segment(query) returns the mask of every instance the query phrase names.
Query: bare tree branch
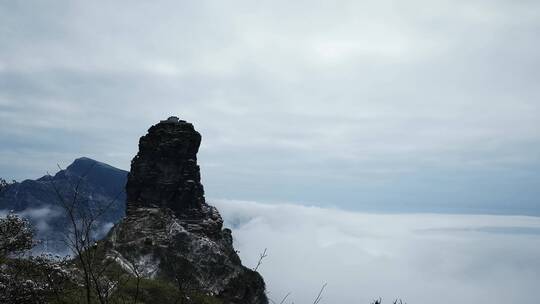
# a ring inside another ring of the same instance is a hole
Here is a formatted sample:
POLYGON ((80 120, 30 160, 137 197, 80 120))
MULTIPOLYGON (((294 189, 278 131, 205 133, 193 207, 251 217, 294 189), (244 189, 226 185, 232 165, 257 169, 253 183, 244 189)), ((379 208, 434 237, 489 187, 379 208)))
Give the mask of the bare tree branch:
POLYGON ((263 259, 267 257, 268 256, 267 253, 267 248, 265 248, 262 254, 261 253, 258 261, 258 262, 256 266, 256 267, 252 270, 257 271, 259 267, 262 263, 263 259))
POLYGON ((322 294, 324 290, 327 285, 327 283, 324 283, 321 288, 316 298, 313 303, 314 304, 318 304, 322 299, 322 294))

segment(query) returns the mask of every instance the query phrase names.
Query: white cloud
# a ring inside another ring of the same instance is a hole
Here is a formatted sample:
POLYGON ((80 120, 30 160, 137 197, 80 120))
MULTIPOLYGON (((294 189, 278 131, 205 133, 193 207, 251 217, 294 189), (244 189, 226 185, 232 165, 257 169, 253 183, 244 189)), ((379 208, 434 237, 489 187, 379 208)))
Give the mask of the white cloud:
POLYGON ((32 221, 33 225, 38 232, 43 234, 48 233, 50 228, 50 224, 57 218, 61 216, 62 212, 58 208, 44 207, 28 209, 26 209, 18 213, 21 217, 26 218, 32 221))
POLYGON ((537 299, 537 289, 540 279, 540 217, 469 215, 411 214, 371 214, 293 205, 269 205, 251 202, 216 200, 215 204, 223 215, 227 226, 232 227, 235 244, 245 265, 254 267, 261 252, 268 247, 268 255, 259 269, 266 281, 271 298, 278 301, 288 292, 292 293, 289 300, 298 303, 311 303, 322 283, 329 282, 322 303, 369 303, 373 298, 383 297, 386 303, 399 296, 409 303, 421 304, 436 303, 444 304, 467 303, 535 303, 537 299))

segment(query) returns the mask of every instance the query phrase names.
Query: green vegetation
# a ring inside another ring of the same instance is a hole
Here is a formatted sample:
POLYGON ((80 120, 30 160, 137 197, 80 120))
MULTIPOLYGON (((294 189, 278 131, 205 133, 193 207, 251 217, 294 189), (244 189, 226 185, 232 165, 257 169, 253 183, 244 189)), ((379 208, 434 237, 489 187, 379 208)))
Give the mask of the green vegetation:
MULTIPOLYGON (((222 302, 217 298, 200 294, 195 292, 185 293, 178 290, 174 285, 162 280, 154 279, 142 279, 139 281, 135 278, 131 277, 122 282, 121 286, 118 286, 107 299, 107 303, 116 304, 124 304, 128 303, 133 304, 150 304, 154 303, 173 304, 221 304, 222 302)), ((45 298, 45 303, 58 304, 63 304, 70 303, 79 304, 86 303, 84 288, 71 285, 69 288, 63 291, 60 297, 52 294, 45 298)), ((93 293, 91 304, 100 303, 97 294, 93 293)))

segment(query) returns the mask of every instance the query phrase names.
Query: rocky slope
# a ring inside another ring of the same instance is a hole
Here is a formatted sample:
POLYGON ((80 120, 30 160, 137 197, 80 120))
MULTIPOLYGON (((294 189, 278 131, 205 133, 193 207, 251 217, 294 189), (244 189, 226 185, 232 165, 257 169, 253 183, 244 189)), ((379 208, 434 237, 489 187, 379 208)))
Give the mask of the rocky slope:
POLYGON ((150 277, 174 281, 181 289, 194 290, 218 297, 225 303, 238 304, 267 304, 264 281, 258 273, 243 266, 233 247, 231 231, 222 227, 223 222, 218 210, 205 202, 203 186, 200 181, 200 170, 197 164, 197 154, 201 140, 201 136, 190 123, 172 117, 151 127, 146 135, 140 138, 138 153, 132 161, 126 189, 127 195, 127 210, 125 219, 113 227, 105 241, 109 256, 117 260, 129 271, 136 271, 150 277))

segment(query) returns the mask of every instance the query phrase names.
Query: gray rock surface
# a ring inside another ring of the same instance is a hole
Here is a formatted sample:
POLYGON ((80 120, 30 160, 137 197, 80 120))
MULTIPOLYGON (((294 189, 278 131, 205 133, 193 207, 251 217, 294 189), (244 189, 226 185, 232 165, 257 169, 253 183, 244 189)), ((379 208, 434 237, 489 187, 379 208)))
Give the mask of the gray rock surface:
POLYGON ((126 269, 130 269, 129 264, 136 265, 146 276, 170 280, 178 283, 187 290, 193 290, 216 296, 226 303, 268 304, 263 278, 256 272, 243 266, 240 259, 234 249, 230 230, 222 228, 223 221, 217 209, 205 202, 203 186, 200 181, 200 171, 196 157, 202 137, 191 124, 173 117, 159 123, 150 128, 147 135, 140 138, 139 151, 132 162, 126 188, 127 196, 126 218, 113 227, 106 239, 109 254, 116 257, 120 261, 126 261, 126 269))

